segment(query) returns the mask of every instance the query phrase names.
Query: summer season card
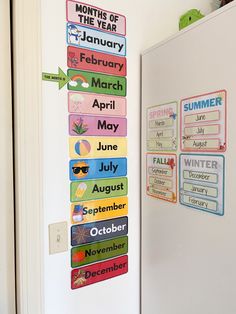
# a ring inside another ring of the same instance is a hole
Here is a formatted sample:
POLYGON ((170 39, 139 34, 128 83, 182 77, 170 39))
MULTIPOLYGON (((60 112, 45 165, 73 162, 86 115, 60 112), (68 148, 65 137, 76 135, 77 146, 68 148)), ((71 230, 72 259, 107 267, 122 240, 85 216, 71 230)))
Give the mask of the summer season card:
POLYGON ((172 154, 148 153, 147 156, 147 194, 154 197, 171 202, 176 203, 177 201, 177 159, 176 155, 172 154))
POLYGON ((226 91, 224 90, 219 91, 199 96, 188 98, 181 101, 181 151, 190 151, 195 152, 199 151, 206 152, 226 152, 226 134, 227 125, 226 108, 226 91))
POLYGON ((180 157, 180 203, 186 206, 222 216, 224 213, 224 187, 225 167, 224 156, 218 155, 197 155, 187 154, 189 155, 182 154, 180 157))
POLYGON ((147 151, 176 151, 177 149, 177 102, 167 103, 169 104, 160 105, 148 108, 147 113, 148 120, 147 123, 148 128, 147 132, 147 151))

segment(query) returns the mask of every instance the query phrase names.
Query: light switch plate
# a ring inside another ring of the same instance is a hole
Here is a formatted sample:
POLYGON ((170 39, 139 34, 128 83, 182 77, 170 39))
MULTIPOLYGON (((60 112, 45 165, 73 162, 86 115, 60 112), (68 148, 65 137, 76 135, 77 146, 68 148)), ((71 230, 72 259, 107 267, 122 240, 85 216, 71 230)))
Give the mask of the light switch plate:
POLYGON ((67 222, 59 222, 61 223, 57 223, 49 225, 49 251, 50 255, 68 251, 68 226, 67 222))

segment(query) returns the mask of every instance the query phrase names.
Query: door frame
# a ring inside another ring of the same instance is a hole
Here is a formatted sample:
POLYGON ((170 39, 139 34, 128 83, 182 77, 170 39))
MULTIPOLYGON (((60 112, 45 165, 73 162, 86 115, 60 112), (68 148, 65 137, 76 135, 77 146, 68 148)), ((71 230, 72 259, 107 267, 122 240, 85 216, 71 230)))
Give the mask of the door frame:
POLYGON ((1 151, 0 160, 1 161, 0 168, 0 216, 1 214, 0 225, 1 234, 0 241, 1 254, 0 263, 0 313, 9 314, 16 314, 15 299, 15 270, 14 225, 14 200, 13 177, 13 146, 12 123, 12 96, 11 73, 11 51, 10 18, 10 0, 5 0, 0 2, 0 40, 1 44, 0 61, 0 75, 2 79, 0 86, 1 103, 0 108, 0 123, 1 127, 0 138, 1 151))
POLYGON ((15 140, 15 187, 16 221, 16 252, 17 274, 17 314, 43 314, 43 255, 44 249, 43 226, 43 204, 42 181, 42 137, 41 84, 41 5, 40 0, 14 0, 12 4, 13 38, 13 47, 14 87, 14 118, 15 140))

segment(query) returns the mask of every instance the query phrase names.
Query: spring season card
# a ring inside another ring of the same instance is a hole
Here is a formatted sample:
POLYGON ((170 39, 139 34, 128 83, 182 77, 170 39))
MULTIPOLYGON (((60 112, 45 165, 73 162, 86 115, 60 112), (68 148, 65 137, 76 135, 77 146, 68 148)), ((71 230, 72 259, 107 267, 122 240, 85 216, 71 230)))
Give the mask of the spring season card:
POLYGON ((109 32, 119 34, 125 36, 126 34, 126 19, 123 15, 105 10, 79 1, 67 0, 67 21, 74 23, 76 23, 93 28, 98 29, 105 32, 109 32))
POLYGON ((82 245, 72 248, 71 253, 71 264, 72 268, 78 267, 86 265, 100 261, 110 259, 119 256, 124 255, 128 253, 128 236, 123 237, 115 238, 114 239, 90 244, 82 245))
POLYGON ((178 116, 177 111, 177 102, 171 102, 171 103, 160 105, 155 106, 147 109, 147 120, 148 118, 147 125, 147 151, 176 151, 177 147, 177 124, 178 126, 177 119, 178 116))
POLYGON ((86 201, 74 203, 71 206, 71 224, 82 224, 90 222, 103 220, 115 218, 128 215, 128 197, 119 197, 117 198, 110 198, 99 200, 86 201))
POLYGON ((79 136, 83 135, 90 136, 114 136, 127 137, 127 119, 118 117, 108 117, 81 115, 76 115, 74 114, 69 116, 69 134, 72 136, 79 136))
POLYGON ((126 196, 128 192, 128 181, 126 177, 109 179, 92 180, 71 182, 71 188, 70 186, 71 196, 71 202, 78 202, 83 201, 100 199, 113 197, 126 196))
POLYGON ((89 28, 73 23, 67 23, 67 41, 68 45, 102 52, 116 55, 121 56, 126 56, 126 37, 117 36, 112 34, 106 33, 93 29, 89 28))
POLYGON ((125 117, 127 113, 126 98, 110 95, 104 95, 88 93, 80 92, 69 92, 68 95, 69 112, 72 113, 86 114, 90 114, 106 116, 118 116, 125 117))
POLYGON ((177 202, 177 159, 176 155, 172 154, 148 153, 147 156, 147 194, 150 196, 167 201, 175 203, 177 202))
POLYGON ((122 217, 120 218, 112 219, 80 225, 76 225, 71 227, 71 246, 76 246, 82 244, 95 242, 113 238, 126 235, 128 234, 128 217, 122 217))
POLYGON ((126 96, 126 77, 115 76, 97 73, 77 70, 68 69, 67 74, 70 78, 70 82, 68 84, 68 89, 74 91, 90 92, 93 93, 113 95, 120 96, 126 96))
POLYGON ((68 46, 67 51, 67 63, 69 68, 74 68, 76 69, 102 73, 120 76, 126 76, 127 72, 126 65, 126 58, 94 51, 86 49, 79 48, 72 46, 68 46))
POLYGON ((127 156, 127 139, 122 137, 71 137, 69 140, 70 156, 72 159, 85 158, 92 158, 99 157, 103 158, 116 157, 123 157, 127 156))
POLYGON ((105 159, 93 159, 71 160, 70 163, 70 180, 75 181, 89 179, 107 178, 116 177, 121 177, 127 175, 127 158, 107 158, 105 159))
POLYGON ((219 91, 199 96, 188 98, 181 101, 181 151, 198 152, 225 152, 227 143, 226 136, 227 123, 226 114, 226 91, 224 90, 219 91))
POLYGON ((99 282, 118 276, 128 273, 128 256, 126 255, 120 257, 103 262, 96 263, 91 265, 72 270, 71 277, 71 288, 76 289, 93 284, 99 282))
POLYGON ((182 154, 180 157, 180 203, 186 206, 222 216, 224 213, 224 189, 225 167, 224 156, 218 155, 208 155, 186 154, 182 154))

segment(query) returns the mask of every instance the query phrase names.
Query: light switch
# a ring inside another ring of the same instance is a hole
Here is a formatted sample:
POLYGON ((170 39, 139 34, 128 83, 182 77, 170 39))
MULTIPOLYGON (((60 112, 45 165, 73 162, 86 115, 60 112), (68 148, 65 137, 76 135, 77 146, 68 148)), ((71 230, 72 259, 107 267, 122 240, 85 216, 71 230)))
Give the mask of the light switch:
POLYGON ((66 252, 68 249, 68 226, 67 222, 59 222, 61 223, 57 223, 49 225, 49 253, 51 254, 55 254, 63 252, 66 252))

